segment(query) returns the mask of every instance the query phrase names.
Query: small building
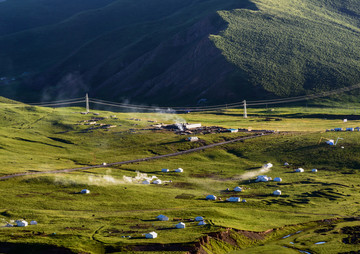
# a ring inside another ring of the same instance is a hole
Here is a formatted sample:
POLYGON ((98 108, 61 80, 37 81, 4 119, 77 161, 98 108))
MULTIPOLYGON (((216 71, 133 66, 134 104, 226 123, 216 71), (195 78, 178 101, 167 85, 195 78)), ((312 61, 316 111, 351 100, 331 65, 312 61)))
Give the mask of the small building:
POLYGON ((205 221, 201 221, 197 224, 200 226, 202 225, 206 225, 205 221))
POLYGON ((346 131, 354 131, 354 128, 346 128, 346 131))
POLYGON ((80 193, 83 194, 89 194, 90 192, 91 191, 87 189, 83 189, 83 191, 82 189, 80 193))
POLYGON ((279 190, 277 190, 273 192, 273 195, 280 196, 281 195, 281 191, 279 190))
POLYGON ((228 132, 232 133, 236 133, 240 130, 236 129, 227 129, 228 132))
POLYGON ((205 199, 210 200, 215 200, 218 198, 214 195, 209 195, 205 197, 207 198, 205 199))
POLYGON ((156 218, 160 221, 168 221, 169 219, 167 216, 163 215, 158 215, 156 218))
POLYGON ((278 177, 275 177, 273 181, 276 182, 282 182, 282 178, 278 177))
POLYGON ((347 119, 343 119, 343 121, 345 124, 348 120, 347 119))
POLYGON ((179 229, 184 229, 186 227, 185 223, 181 222, 180 222, 174 226, 179 229))
POLYGON ((199 138, 197 137, 189 137, 185 140, 192 142, 195 142, 199 140, 199 138))
POLYGON ((197 123, 195 124, 184 124, 185 129, 193 129, 200 128, 202 126, 201 123, 197 123))
POLYGON ((334 131, 343 131, 343 129, 341 128, 334 128, 334 131))
POLYGON ((146 180, 145 180, 141 183, 143 184, 147 184, 145 185, 150 184, 150 181, 146 180))
POLYGON ((179 168, 174 170, 176 171, 174 172, 181 173, 183 172, 183 169, 181 168, 179 168))
POLYGON ((234 191, 237 192, 241 192, 244 190, 240 187, 238 186, 234 188, 234 191))
POLYGON ((151 232, 149 233, 148 233, 144 236, 148 239, 153 239, 158 237, 156 236, 158 236, 156 232, 151 232))
POLYGON ((360 127, 356 127, 354 128, 356 131, 360 131, 360 127))
POLYGON ((316 169, 312 169, 313 174, 314 173, 318 172, 318 170, 316 169))
POLYGON ((304 169, 302 168, 299 168, 295 169, 295 172, 304 172, 304 169))
POLYGON ((165 168, 164 167, 161 171, 165 173, 169 172, 169 169, 165 168))
POLYGON ((241 201, 240 197, 230 197, 226 199, 228 202, 240 202, 241 201))
POLYGON ((205 219, 201 216, 197 216, 199 217, 195 217, 195 221, 202 221, 205 219))
POLYGON ((284 166, 289 166, 289 164, 290 163, 286 162, 285 161, 284 166))
POLYGON ((28 226, 28 222, 24 220, 17 220, 15 221, 18 227, 24 227, 28 226))
POLYGON ((154 181, 153 180, 152 184, 162 184, 162 181, 159 179, 158 179, 154 181))

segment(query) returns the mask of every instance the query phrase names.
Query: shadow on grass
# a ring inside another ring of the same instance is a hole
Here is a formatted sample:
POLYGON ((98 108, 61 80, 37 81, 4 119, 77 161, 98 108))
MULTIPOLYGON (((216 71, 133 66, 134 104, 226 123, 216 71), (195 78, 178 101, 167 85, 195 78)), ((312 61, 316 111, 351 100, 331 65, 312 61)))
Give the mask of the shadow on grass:
POLYGON ((36 253, 46 253, 67 254, 71 254, 75 253, 68 249, 63 247, 59 247, 51 245, 43 244, 34 244, 18 243, 14 243, 0 242, 0 253, 25 253, 29 254, 36 253))

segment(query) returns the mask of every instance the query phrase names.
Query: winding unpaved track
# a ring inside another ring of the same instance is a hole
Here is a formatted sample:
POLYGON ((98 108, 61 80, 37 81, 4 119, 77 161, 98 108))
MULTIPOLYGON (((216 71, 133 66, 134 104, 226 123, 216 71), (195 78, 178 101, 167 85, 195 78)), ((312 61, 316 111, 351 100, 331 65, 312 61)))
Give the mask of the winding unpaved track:
POLYGON ((191 153, 203 150, 214 147, 236 142, 260 137, 275 134, 273 133, 261 133, 256 135, 244 137, 239 138, 227 141, 216 143, 204 146, 183 151, 162 155, 132 160, 124 161, 119 162, 109 163, 105 165, 99 164, 101 165, 96 165, 83 167, 64 169, 50 171, 28 172, 24 172, 15 174, 7 175, 0 177, 0 180, 4 180, 12 178, 24 176, 28 175, 47 174, 67 173, 75 171, 85 170, 97 168, 103 168, 112 166, 117 165, 129 164, 134 163, 159 159, 169 157, 177 156, 189 153, 191 153))

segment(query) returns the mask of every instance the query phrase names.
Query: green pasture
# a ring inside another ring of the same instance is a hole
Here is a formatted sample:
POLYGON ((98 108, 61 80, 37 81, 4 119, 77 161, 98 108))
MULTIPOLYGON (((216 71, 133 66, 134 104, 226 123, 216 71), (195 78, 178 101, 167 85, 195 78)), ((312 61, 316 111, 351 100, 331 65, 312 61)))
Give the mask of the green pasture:
MULTIPOLYGON (((39 224, 26 227, 0 227, 0 243, 12 244, 18 252, 30 245, 34 251, 50 246, 64 247, 76 253, 131 252, 147 246, 185 246, 193 244, 204 236, 230 228, 235 231, 231 234, 238 247, 215 238, 203 245, 208 253, 261 253, 274 252, 278 248, 283 253, 296 253, 299 249, 315 253, 333 253, 356 250, 359 245, 342 243, 349 233, 343 227, 359 225, 358 221, 349 219, 359 216, 360 185, 358 171, 360 167, 359 132, 325 132, 326 129, 337 127, 355 127, 360 123, 354 109, 328 108, 300 108, 248 109, 248 119, 243 118, 241 108, 224 111, 183 114, 166 114, 95 111, 100 115, 82 115, 83 108, 46 108, 23 106, 6 101, 0 108, 0 139, 1 175, 79 167, 147 157, 175 152, 251 134, 245 132, 198 135, 202 142, 186 142, 185 137, 166 130, 149 130, 154 121, 166 123, 182 122, 199 123, 208 126, 280 130, 280 133, 217 147, 185 155, 138 163, 57 174, 43 174, 20 177, 0 181, 0 226, 18 219, 36 220, 39 224), (95 117, 105 117, 98 122, 117 126, 109 129, 88 129, 93 125, 85 125, 84 121, 95 117), (259 240, 249 239, 235 230, 263 232, 271 229, 276 230, 259 240), (283 178, 282 182, 255 182, 255 177, 260 174, 283 178), (164 181, 161 185, 142 185, 143 178, 153 176, 164 181), (192 221, 197 216, 204 216, 207 225, 201 227, 192 221), (144 234, 155 230, 159 234, 157 239, 145 239, 144 234), (232 203, 224 201, 233 195, 248 202, 232 203), (268 161, 275 165, 267 172, 258 170, 268 161), (328 146, 325 140, 342 138, 337 146, 328 146), (160 214, 168 216, 171 220, 162 222, 154 219, 160 214), (186 223, 186 229, 173 228, 180 220, 186 223), (218 201, 208 201, 204 198, 210 194, 217 195, 218 201), (294 173, 294 168, 304 167, 305 173, 294 173), (243 192, 236 193, 232 190, 237 186, 243 187, 243 192), (272 192, 279 189, 283 194, 278 197, 273 196, 272 192), (90 194, 84 195, 78 193, 85 188, 90 190, 90 194), (322 224, 323 219, 335 219, 328 225, 322 224), (174 168, 184 168, 184 173, 175 173, 174 168), (170 172, 162 173, 161 168, 169 168, 170 172), (310 172, 317 167, 318 173, 310 172), (326 241, 317 246, 315 242, 326 241), (321 231, 328 226, 330 230, 321 231), (343 124, 345 118, 350 120, 343 124), (284 166, 285 161, 291 165, 284 166)), ((153 249, 155 253, 169 253, 160 249, 153 249)))

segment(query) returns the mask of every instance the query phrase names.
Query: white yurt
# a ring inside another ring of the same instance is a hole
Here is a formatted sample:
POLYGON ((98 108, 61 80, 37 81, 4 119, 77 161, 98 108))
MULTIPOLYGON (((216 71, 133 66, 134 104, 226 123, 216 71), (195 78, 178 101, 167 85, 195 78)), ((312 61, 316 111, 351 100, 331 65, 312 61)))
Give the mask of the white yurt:
POLYGON ((295 172, 304 172, 304 169, 302 168, 299 168, 295 169, 295 172))
POLYGON ((157 233, 155 232, 151 232, 149 233, 148 233, 144 236, 148 239, 158 238, 157 237, 157 233))
POLYGON ((268 176, 264 175, 259 175, 255 181, 256 182, 268 182, 270 180, 268 176))
POLYGON ((210 200, 215 200, 218 198, 214 195, 209 195, 205 197, 207 198, 205 199, 210 200))
POLYGON ((185 228, 185 223, 181 222, 180 222, 174 226, 177 227, 175 228, 181 229, 185 228))
POLYGON ((228 202, 240 202, 241 201, 240 197, 230 197, 226 199, 228 202))
POLYGON ((273 181, 276 182, 282 182, 282 178, 278 177, 275 177, 273 181))
POLYGON ((319 171, 316 169, 312 169, 312 173, 313 171, 314 173, 319 171))
POLYGON ((181 173, 183 172, 183 169, 181 168, 179 168, 174 170, 176 171, 174 172, 181 173))
POLYGON ((277 196, 281 195, 281 191, 279 190, 277 190, 273 192, 273 195, 277 195, 277 196))
POLYGON ((81 194, 88 194, 91 192, 87 189, 83 189, 82 191, 81 189, 81 194))
POLYGON ((264 164, 263 167, 268 169, 274 166, 273 165, 272 163, 266 163, 268 164, 264 164))
POLYGON ((141 183, 144 184, 150 184, 150 181, 146 180, 145 180, 141 183))
POLYGON ((237 192, 242 192, 242 188, 238 186, 234 188, 234 191, 237 192))
POLYGON ((159 179, 158 179, 154 181, 153 180, 152 184, 162 184, 162 181, 159 179))
POLYGON ((201 221, 197 224, 201 226, 202 225, 206 225, 205 221, 201 221))
POLYGON ((169 169, 165 168, 164 167, 161 171, 165 173, 169 172, 169 169))
POLYGON ((16 220, 16 223, 18 227, 24 227, 28 226, 28 222, 24 220, 16 220))
POLYGON ((195 221, 203 221, 205 219, 201 216, 199 216, 195 218, 195 221))
POLYGON ((160 221, 168 221, 169 219, 167 216, 163 215, 158 215, 156 218, 160 221))
POLYGON ((37 225, 38 224, 37 221, 32 220, 30 223, 30 225, 37 225))

